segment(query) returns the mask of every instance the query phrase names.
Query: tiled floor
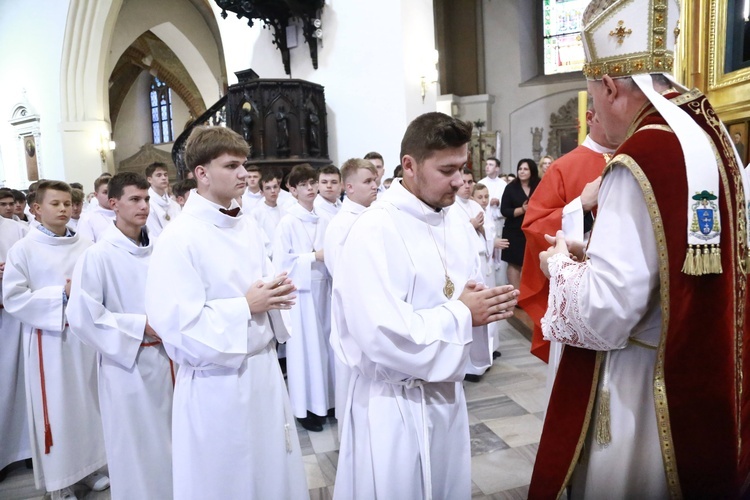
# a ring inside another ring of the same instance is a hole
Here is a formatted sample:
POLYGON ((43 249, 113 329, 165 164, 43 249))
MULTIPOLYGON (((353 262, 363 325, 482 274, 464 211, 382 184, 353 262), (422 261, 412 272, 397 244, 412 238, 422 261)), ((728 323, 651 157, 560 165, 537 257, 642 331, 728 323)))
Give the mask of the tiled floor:
MULTIPOLYGON (((501 329, 500 357, 478 383, 465 383, 469 414, 472 455, 472 497, 476 499, 523 499, 527 497, 528 487, 542 426, 542 413, 546 404, 545 395, 546 365, 529 354, 529 341, 505 322, 501 329)), ((298 426, 299 436, 312 500, 332 498, 339 444, 335 419, 331 419, 322 432, 312 434, 298 426)), ((34 489, 32 472, 22 467, 13 471, 0 485, 0 499, 42 499, 43 493, 34 489)), ((79 485, 75 490, 81 499, 94 500, 110 499, 109 491, 94 493, 79 485)))

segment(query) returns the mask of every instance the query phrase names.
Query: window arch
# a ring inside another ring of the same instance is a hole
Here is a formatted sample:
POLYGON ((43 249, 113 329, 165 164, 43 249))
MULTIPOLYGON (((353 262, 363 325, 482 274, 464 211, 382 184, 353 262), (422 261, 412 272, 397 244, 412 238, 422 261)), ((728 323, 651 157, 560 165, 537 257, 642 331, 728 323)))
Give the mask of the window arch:
POLYGON ((580 39, 581 23, 582 14, 591 0, 542 0, 543 8, 544 75, 548 75, 581 71, 584 61, 584 53, 582 43, 580 39))
POLYGON ((153 143, 158 144, 170 142, 174 140, 172 113, 171 89, 162 81, 157 76, 152 76, 150 88, 150 101, 153 143))

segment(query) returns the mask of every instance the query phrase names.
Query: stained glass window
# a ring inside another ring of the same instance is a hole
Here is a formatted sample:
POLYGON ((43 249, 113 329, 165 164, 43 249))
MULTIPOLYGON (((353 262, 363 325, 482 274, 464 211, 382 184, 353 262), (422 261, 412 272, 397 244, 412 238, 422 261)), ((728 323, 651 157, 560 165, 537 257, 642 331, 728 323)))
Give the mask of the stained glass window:
POLYGON ((150 99, 152 130, 153 143, 157 144, 174 141, 172 114, 171 91, 167 85, 156 77, 152 77, 150 95, 150 99))
POLYGON ((580 36, 582 15, 591 0, 543 0, 544 73, 548 75, 581 71, 584 61, 584 53, 580 36))

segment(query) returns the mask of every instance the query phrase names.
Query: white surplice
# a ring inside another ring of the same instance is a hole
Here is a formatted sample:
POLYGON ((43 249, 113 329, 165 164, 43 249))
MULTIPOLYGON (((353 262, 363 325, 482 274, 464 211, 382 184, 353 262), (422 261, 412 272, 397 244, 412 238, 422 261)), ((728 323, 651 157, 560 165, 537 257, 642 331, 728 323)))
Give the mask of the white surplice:
POLYGON ((150 208, 146 226, 148 227, 149 235, 153 244, 160 235, 166 226, 176 218, 180 214, 181 210, 179 204, 173 200, 165 193, 163 196, 158 194, 153 188, 149 188, 148 191, 150 208))
POLYGON ((263 201, 256 206, 251 215, 255 220, 258 226, 263 230, 268 242, 269 247, 268 252, 269 258, 272 254, 272 250, 271 246, 274 238, 275 232, 283 216, 285 215, 286 211, 277 204, 275 208, 268 205, 263 201))
MULTIPOLYGON (((364 211, 365 207, 353 201, 347 197, 343 201, 341 209, 331 220, 327 227, 324 239, 324 262, 329 273, 333 278, 335 266, 352 225, 359 215, 364 211)), ((335 379, 335 411, 337 420, 341 421, 345 411, 348 386, 351 375, 351 370, 344 362, 334 355, 335 379)), ((337 328, 335 319, 332 315, 331 326, 332 331, 337 328)), ((343 427, 339 424, 338 428, 339 436, 343 427)))
POLYGON ((264 202, 264 197, 261 189, 255 193, 251 192, 247 187, 242 196, 242 209, 244 214, 248 215, 252 213, 258 206, 264 202))
POLYGON ((394 180, 389 190, 354 222, 337 263, 333 291, 333 311, 338 328, 331 340, 337 354, 353 370, 344 418, 334 498, 433 498, 468 499, 471 495, 470 449, 467 410, 462 382, 469 361, 480 367, 490 366, 492 359, 486 327, 472 328, 471 312, 458 298, 468 280, 481 281, 480 264, 471 227, 428 207, 405 189, 399 180, 394 180), (450 300, 444 294, 445 278, 443 260, 455 289, 450 300))
POLYGON ((114 224, 115 218, 115 212, 97 205, 88 211, 82 214, 79 220, 76 233, 79 237, 88 239, 93 242, 98 241, 99 237, 114 224))
POLYGON ((146 278, 153 245, 138 246, 114 225, 104 233, 96 244, 86 250, 77 263, 73 277, 71 295, 67 308, 67 317, 74 335, 98 352, 98 388, 111 488, 112 499, 172 499, 171 435, 172 377, 170 361, 160 343, 154 338, 144 335, 146 321, 145 302, 146 278))
MULTIPOLYGON (((604 447, 593 438, 596 416, 592 418, 581 462, 575 470, 572 481, 572 498, 667 498, 668 494, 658 434, 653 392, 653 376, 661 327, 657 246, 648 210, 641 189, 632 174, 625 167, 616 167, 602 181, 598 202, 598 218, 587 251, 588 261, 579 264, 562 255, 550 259, 550 290, 548 310, 541 322, 545 339, 608 353, 599 385, 607 383, 610 392, 611 442, 604 447)), ((548 420, 545 425, 556 425, 548 420)))
POLYGON ((67 226, 71 231, 76 232, 77 232, 78 226, 80 219, 75 219, 71 218, 68 223, 67 226))
POLYGON ((331 318, 330 300, 331 294, 331 279, 324 263, 315 259, 315 250, 323 248, 328 219, 307 211, 298 203, 289 207, 276 230, 273 246, 273 263, 279 272, 286 271, 297 289, 296 303, 291 310, 293 337, 286 343, 287 369, 287 379, 292 407, 295 417, 305 418, 308 411, 324 417, 334 405, 334 372, 333 355, 329 342, 331 318))
MULTIPOLYGON (((27 418, 21 326, 19 321, 2 308, 2 301, 0 297, 0 444, 0 469, 14 462, 32 457, 27 418)), ((28 226, 10 219, 0 218, 0 262, 6 262, 8 250, 28 233, 28 226)))
MULTIPOLYGON (((493 245, 493 263, 495 274, 495 281, 497 285, 502 285, 507 284, 507 262, 501 260, 501 250, 496 250, 493 245)), ((494 198, 501 200, 505 190, 507 183, 498 176, 493 179, 486 177, 478 182, 488 187, 490 200, 494 198)), ((502 235, 505 219, 501 214, 499 205, 495 206, 487 205, 486 215, 490 216, 495 225, 495 234, 498 238, 502 235)))
POLYGON ((54 491, 71 485, 103 466, 106 462, 97 392, 96 353, 72 334, 66 322, 64 300, 64 285, 71 276, 77 259, 92 242, 77 235, 70 237, 50 237, 35 227, 8 252, 3 282, 3 298, 5 309, 22 323, 27 401, 36 487, 54 491), (49 455, 45 453, 45 429, 40 360, 43 361, 44 384, 52 441, 49 455))
POLYGON ((326 215, 330 221, 342 208, 342 202, 336 198, 336 203, 331 203, 324 198, 318 193, 314 201, 314 209, 318 215, 326 215))
POLYGON ((251 314, 244 295, 258 279, 275 275, 257 233, 259 229, 252 218, 243 214, 233 217, 220 213, 220 207, 193 191, 179 218, 166 228, 152 254, 146 289, 146 310, 151 326, 160 334, 170 358, 180 365, 176 378, 173 405, 173 466, 175 499, 236 498, 308 498, 308 492, 298 439, 286 389, 276 355, 274 335, 284 342, 288 336, 279 315, 251 314))

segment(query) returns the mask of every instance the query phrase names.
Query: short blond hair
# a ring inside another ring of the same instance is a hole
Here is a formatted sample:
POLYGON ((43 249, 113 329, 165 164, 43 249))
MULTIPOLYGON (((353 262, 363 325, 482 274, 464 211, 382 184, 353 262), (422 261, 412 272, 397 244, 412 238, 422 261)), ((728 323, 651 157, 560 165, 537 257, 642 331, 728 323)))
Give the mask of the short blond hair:
POLYGON ((367 159, 353 158, 344 162, 340 170, 341 174, 342 182, 346 182, 351 177, 356 174, 359 169, 365 169, 369 171, 374 175, 377 176, 377 170, 373 163, 367 159))

